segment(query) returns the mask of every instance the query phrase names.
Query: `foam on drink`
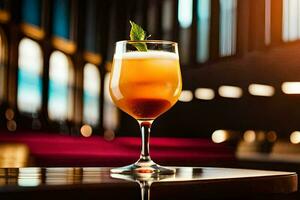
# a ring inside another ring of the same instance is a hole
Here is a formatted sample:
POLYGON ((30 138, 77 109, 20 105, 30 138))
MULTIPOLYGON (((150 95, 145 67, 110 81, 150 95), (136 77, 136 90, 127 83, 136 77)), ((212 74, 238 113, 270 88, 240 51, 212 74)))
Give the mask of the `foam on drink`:
POLYGON ((117 53, 114 55, 114 59, 174 59, 178 60, 179 58, 177 54, 172 52, 156 51, 152 51, 142 52, 134 51, 132 52, 121 53, 117 53))

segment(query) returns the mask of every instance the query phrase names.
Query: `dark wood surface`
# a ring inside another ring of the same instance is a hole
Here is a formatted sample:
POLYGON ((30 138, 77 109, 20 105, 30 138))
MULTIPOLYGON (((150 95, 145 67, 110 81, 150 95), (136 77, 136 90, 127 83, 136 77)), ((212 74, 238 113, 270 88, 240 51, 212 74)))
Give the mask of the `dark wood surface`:
POLYGON ((206 167, 202 168, 182 167, 176 167, 177 171, 175 175, 161 176, 141 176, 137 177, 121 176, 113 178, 109 171, 109 168, 90 168, 0 168, 0 197, 15 199, 42 199, 66 198, 79 199, 100 199, 104 198, 115 199, 141 199, 139 183, 143 185, 151 186, 151 199, 180 199, 185 198, 196 199, 221 199, 247 197, 248 199, 261 197, 266 198, 277 196, 288 195, 297 191, 297 173, 287 172, 253 170, 222 168, 212 168, 206 167))

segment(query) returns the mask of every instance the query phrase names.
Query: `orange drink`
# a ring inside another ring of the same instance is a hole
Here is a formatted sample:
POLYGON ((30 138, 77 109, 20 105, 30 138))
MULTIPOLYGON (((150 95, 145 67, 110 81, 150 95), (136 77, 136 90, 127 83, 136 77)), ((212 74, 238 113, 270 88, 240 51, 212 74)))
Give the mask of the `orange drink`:
MULTIPOLYGON (((165 112, 173 106, 179 98, 182 88, 182 84, 178 53, 177 43, 168 41, 156 40, 140 40, 138 41, 118 41, 116 45, 111 74, 109 88, 112 99, 118 107, 136 119, 139 124, 141 131, 141 151, 140 158, 134 163, 130 165, 111 169, 111 173, 124 174, 138 174, 142 176, 156 174, 174 174, 176 169, 160 166, 151 160, 149 148, 149 142, 152 123, 158 116, 165 112)), ((140 30, 140 27, 135 27, 135 30, 140 30)))
POLYGON ((178 99, 182 88, 181 76, 178 55, 172 52, 153 50, 154 51, 140 52, 136 51, 132 52, 127 52, 120 54, 115 54, 110 82, 110 94, 115 104, 121 109, 136 119, 141 120, 153 120, 173 106, 178 99))

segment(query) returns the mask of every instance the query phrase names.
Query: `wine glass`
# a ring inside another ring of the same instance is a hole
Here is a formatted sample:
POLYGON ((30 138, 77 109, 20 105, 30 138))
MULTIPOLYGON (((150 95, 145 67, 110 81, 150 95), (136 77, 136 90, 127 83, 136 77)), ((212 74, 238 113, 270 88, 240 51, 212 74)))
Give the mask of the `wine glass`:
POLYGON ((175 174, 175 169, 160 166, 151 160, 149 149, 150 129, 154 120, 173 106, 177 101, 180 95, 182 87, 182 83, 177 43, 168 41, 154 40, 147 40, 143 41, 120 41, 116 43, 109 88, 113 102, 122 110, 130 115, 137 120, 140 126, 142 139, 141 152, 139 160, 135 163, 124 167, 110 169, 112 173, 130 174, 137 173, 148 173, 171 174, 175 174))

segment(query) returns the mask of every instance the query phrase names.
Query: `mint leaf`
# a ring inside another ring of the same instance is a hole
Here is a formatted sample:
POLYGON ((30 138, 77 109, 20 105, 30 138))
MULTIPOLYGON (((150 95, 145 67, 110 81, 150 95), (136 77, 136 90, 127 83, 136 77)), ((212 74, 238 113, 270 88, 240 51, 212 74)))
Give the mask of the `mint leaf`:
MULTIPOLYGON (((146 40, 151 36, 147 36, 146 38, 146 33, 142 28, 142 27, 131 21, 130 22, 131 26, 130 35, 130 40, 139 41, 146 40)), ((147 45, 144 43, 133 43, 132 45, 139 51, 147 51, 147 45)))
POLYGON ((131 26, 130 37, 131 40, 145 40, 145 35, 146 35, 144 30, 138 25, 135 23, 131 21, 130 22, 131 26))

